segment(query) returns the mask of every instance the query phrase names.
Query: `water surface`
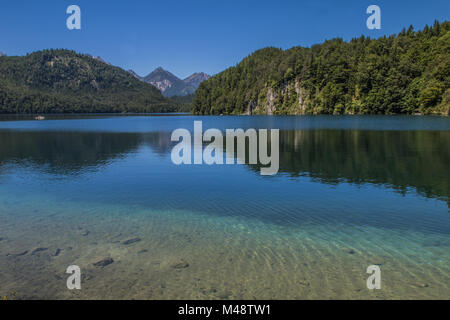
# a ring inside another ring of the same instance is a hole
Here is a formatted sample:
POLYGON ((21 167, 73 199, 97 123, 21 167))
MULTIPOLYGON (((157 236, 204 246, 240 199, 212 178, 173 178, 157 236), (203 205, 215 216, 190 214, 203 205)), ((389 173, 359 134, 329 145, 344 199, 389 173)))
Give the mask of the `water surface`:
POLYGON ((117 116, 97 115, 81 117, 51 117, 44 121, 8 117, 0 120, 0 269, 0 294, 19 299, 132 299, 429 299, 447 299, 450 295, 450 222, 449 207, 450 119, 443 117, 408 117, 396 116, 338 117, 334 116, 288 117, 198 117, 182 115, 162 116, 117 116), (175 166, 170 159, 172 130, 179 128, 193 129, 193 120, 202 120, 204 129, 263 128, 280 128, 280 172, 275 176, 261 176, 257 165, 175 166), (70 265, 80 265, 83 274, 82 291, 67 291, 65 270, 70 265), (366 286, 366 267, 378 264, 382 272, 382 290, 369 291, 366 286), (106 257, 115 261, 103 268, 92 265, 106 257), (126 245, 127 239, 141 240, 126 245))

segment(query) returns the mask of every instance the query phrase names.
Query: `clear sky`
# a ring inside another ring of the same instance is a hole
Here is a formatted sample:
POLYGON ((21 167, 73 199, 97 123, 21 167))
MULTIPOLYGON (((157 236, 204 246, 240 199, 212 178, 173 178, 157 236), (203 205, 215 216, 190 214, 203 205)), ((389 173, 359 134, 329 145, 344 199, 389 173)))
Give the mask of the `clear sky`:
POLYGON ((196 72, 217 73, 235 64, 255 50, 269 46, 279 47, 285 49, 295 46, 310 46, 328 39, 339 37, 349 40, 362 34, 373 37, 397 33, 411 24, 417 29, 423 28, 425 24, 432 24, 435 19, 442 21, 450 19, 450 0, 387 0, 237 0, 144 0, 112 1, 96 0, 0 0, 0 50, 10 55, 20 55, 47 48, 64 48, 101 57, 108 62, 126 69, 132 69, 141 75, 146 75, 159 65, 182 78, 196 72), (74 3, 81 8, 82 29, 69 31, 66 27, 66 8, 74 3), (381 30, 369 30, 366 26, 366 8, 374 3, 381 8, 381 30))

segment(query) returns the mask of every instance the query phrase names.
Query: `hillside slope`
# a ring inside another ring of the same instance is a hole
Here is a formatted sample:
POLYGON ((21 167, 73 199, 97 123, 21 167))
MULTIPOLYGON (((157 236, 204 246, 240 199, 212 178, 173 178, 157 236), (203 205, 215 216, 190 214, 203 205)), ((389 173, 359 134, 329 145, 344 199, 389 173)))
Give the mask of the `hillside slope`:
POLYGON ((232 67, 202 83, 196 93, 192 107, 192 112, 198 114, 413 114, 419 112, 423 114, 450 114, 450 22, 435 22, 433 27, 426 26, 421 32, 415 32, 412 27, 394 36, 372 39, 361 37, 345 43, 342 39, 334 39, 310 48, 296 47, 285 51, 275 48, 266 48, 255 52, 236 66, 232 67))
POLYGON ((177 111, 177 103, 162 96, 158 90, 149 84, 141 82, 128 72, 91 57, 66 50, 47 50, 37 52, 21 57, 0 57, 0 113, 83 113, 106 112, 168 112, 177 111))

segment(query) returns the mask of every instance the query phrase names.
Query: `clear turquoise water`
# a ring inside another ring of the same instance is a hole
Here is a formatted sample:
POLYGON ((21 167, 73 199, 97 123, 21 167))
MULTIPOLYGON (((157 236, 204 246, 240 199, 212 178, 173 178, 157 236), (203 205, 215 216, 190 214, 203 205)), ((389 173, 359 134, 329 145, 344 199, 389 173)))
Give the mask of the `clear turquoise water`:
POLYGON ((447 299, 450 295, 450 222, 449 207, 450 119, 443 117, 340 117, 328 116, 306 117, 198 117, 178 115, 174 116, 102 116, 57 118, 44 121, 22 121, 10 118, 0 122, 0 266, 0 294, 21 299, 88 299, 105 298, 128 299, 359 299, 428 298, 447 299), (192 129, 194 120, 203 120, 203 128, 280 128, 280 173, 273 177, 261 176, 257 166, 242 165, 226 166, 175 166, 170 159, 170 133, 177 128, 192 129), (83 275, 83 289, 77 292, 66 290, 64 269, 73 264, 80 265, 83 275), (382 289, 373 291, 366 288, 366 267, 378 263, 382 271, 382 289), (114 258, 114 263, 100 269, 92 264, 106 257, 114 258), (122 241, 138 237, 142 240, 125 246, 122 241), (174 268, 180 261, 188 263, 188 268, 174 268), (33 253, 38 247, 47 249, 33 253))

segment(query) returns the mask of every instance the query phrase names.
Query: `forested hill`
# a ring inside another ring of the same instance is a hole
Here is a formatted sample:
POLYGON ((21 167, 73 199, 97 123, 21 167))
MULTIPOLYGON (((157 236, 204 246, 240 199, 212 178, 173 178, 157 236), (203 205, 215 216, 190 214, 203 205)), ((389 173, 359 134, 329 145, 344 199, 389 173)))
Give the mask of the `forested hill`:
POLYGON ((46 50, 19 57, 0 57, 0 113, 62 113, 131 112, 169 112, 178 110, 177 103, 162 96, 159 90, 149 84, 143 83, 126 71, 103 62, 88 55, 78 54, 72 51, 64 50, 46 50))
POLYGON ((430 114, 450 114, 450 22, 436 23, 431 27, 427 26, 421 31, 415 32, 412 27, 396 35, 375 39, 363 37, 345 43, 342 39, 334 39, 309 48, 295 47, 285 51, 274 48, 266 48, 255 52, 235 67, 230 68, 202 83, 197 91, 192 108, 195 114, 411 114, 415 113, 430 114))

